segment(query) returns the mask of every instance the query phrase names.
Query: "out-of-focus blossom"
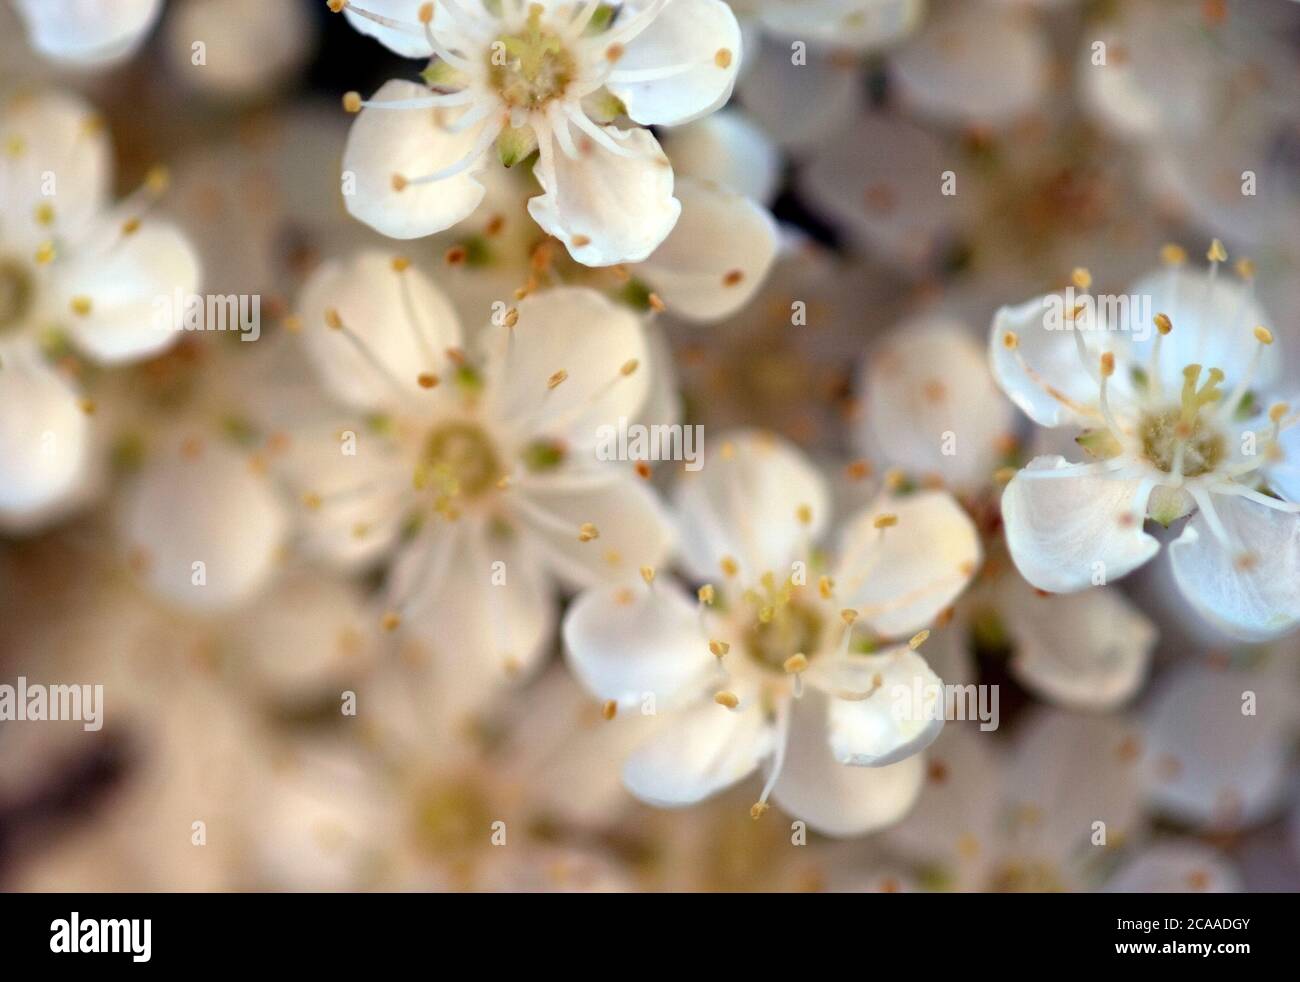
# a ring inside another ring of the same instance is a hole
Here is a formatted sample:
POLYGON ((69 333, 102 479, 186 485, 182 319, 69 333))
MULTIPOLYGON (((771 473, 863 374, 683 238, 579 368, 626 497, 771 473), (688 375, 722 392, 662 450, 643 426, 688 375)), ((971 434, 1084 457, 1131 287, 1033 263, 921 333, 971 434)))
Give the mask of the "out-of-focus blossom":
POLYGON ((124 60, 136 51, 156 21, 163 7, 163 0, 14 0, 18 12, 26 24, 31 45, 47 57, 74 65, 100 67, 124 60))
POLYGON ((356 175, 356 191, 347 198, 350 212, 379 230, 395 238, 415 238, 447 229, 474 213, 485 195, 477 174, 488 164, 494 143, 501 162, 510 166, 537 152, 533 173, 545 193, 529 200, 528 211, 542 228, 562 242, 577 261, 594 267, 643 260, 664 240, 677 222, 681 204, 673 197, 673 168, 648 128, 620 129, 614 121, 624 115, 642 126, 684 124, 714 111, 729 99, 741 58, 741 36, 733 13, 722 0, 647 0, 612 9, 593 0, 567 4, 508 2, 501 6, 424 4, 416 21, 397 0, 368 0, 368 6, 338 2, 353 24, 404 56, 434 58, 424 75, 427 87, 391 80, 366 102, 349 96, 351 108, 360 109, 344 161, 344 172, 356 175))

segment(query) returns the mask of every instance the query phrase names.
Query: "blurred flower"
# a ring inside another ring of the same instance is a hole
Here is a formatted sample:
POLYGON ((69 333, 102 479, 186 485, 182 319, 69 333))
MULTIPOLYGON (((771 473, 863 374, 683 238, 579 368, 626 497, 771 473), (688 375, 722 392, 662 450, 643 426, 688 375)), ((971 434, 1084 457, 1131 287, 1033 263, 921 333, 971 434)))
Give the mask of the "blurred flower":
POLYGON ((162 11, 163 0, 14 0, 18 13, 25 20, 31 45, 49 58, 81 66, 100 67, 129 58, 141 44, 162 11))

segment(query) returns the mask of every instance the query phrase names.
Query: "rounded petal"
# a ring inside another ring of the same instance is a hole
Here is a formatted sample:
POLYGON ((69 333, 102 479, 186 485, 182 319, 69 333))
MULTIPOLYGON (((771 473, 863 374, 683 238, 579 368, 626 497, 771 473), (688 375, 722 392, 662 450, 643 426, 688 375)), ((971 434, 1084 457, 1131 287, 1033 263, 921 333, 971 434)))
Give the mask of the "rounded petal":
MULTIPOLYGON (((1008 397, 1035 422, 1045 427, 1098 425, 1101 418, 1095 407, 1099 397, 1098 387, 1080 361, 1076 341, 1071 331, 1058 328, 1056 314, 1064 310, 1064 300, 1060 294, 1051 294, 1013 306, 1000 308, 995 315, 990 334, 990 356, 994 377, 1008 397), (1015 334, 1014 347, 1008 347, 1008 334, 1015 334)), ((1085 331, 1083 336, 1090 358, 1100 359, 1101 349, 1090 338, 1096 331, 1085 331)))
POLYGON ((513 428, 521 439, 561 438, 571 447, 592 448, 601 438, 601 427, 636 417, 647 399, 650 386, 645 333, 639 318, 626 307, 617 305, 596 291, 581 287, 559 287, 527 296, 514 307, 518 317, 513 326, 493 325, 484 334, 487 415, 513 428))
POLYGON ((1002 496, 1002 512, 1008 547, 1020 573, 1036 588, 1053 592, 1073 592, 1116 580, 1150 560, 1159 551, 1159 542, 1144 531, 1142 518, 1134 516, 1134 505, 1141 481, 1091 474, 1069 475, 1070 465, 1060 456, 1039 457, 1011 480, 1002 496), (1060 477, 1051 471, 1066 471, 1060 477))
POLYGON ((877 767, 898 762, 926 748, 941 734, 945 720, 944 685, 922 656, 906 645, 882 653, 871 655, 846 654, 838 657, 828 666, 816 661, 807 681, 831 695, 827 717, 831 752, 840 764, 877 767))
POLYGON ((848 767, 836 761, 827 740, 827 698, 812 690, 794 702, 784 762, 771 796, 786 812, 824 834, 835 837, 861 836, 899 822, 913 806, 924 784, 925 766, 921 755, 913 755, 897 763, 880 767, 848 767))
POLYGON ((984 557, 976 528, 962 507, 946 492, 924 491, 894 499, 882 498, 845 523, 836 570, 833 576, 837 603, 857 609, 864 624, 885 637, 898 637, 917 631, 933 621, 966 588, 984 557), (894 527, 879 528, 876 519, 887 515, 897 518, 894 527))
MULTIPOLYGON (((383 18, 385 22, 377 21, 345 7, 343 11, 350 25, 360 33, 374 38, 395 53, 407 58, 429 58, 434 54, 425 37, 424 30, 416 18, 420 5, 409 0, 366 0, 363 6, 366 11, 383 18)), ((435 5, 435 15, 443 14, 442 5, 435 5)))
POLYGON ((769 204, 777 192, 781 179, 781 157, 768 136, 740 110, 726 109, 686 126, 663 133, 662 145, 672 163, 682 191, 684 178, 706 181, 728 188, 757 202, 769 204))
POLYGON ((578 156, 573 160, 544 141, 534 172, 544 193, 529 200, 528 211, 543 230, 563 242, 573 259, 591 267, 643 261, 665 240, 677 221, 682 207, 673 194, 673 169, 651 132, 637 128, 627 131, 605 128, 624 153, 614 154, 580 133, 577 138, 578 156))
POLYGON ((1170 548, 1171 565, 1178 587, 1197 612, 1219 629, 1244 641, 1267 641, 1292 631, 1300 619, 1300 513, 1282 511, 1235 496, 1214 495, 1211 503, 1230 541, 1225 544, 1215 535, 1203 511, 1196 514, 1170 548))
POLYGON ((551 650, 558 613, 554 587, 533 544, 523 537, 506 534, 489 522, 463 520, 441 526, 408 546, 399 559, 391 584, 390 597, 410 599, 396 604, 402 613, 404 630, 427 644, 442 675, 438 684, 460 690, 455 699, 465 705, 488 698, 498 685, 530 676, 551 650))
POLYGON ((446 351, 461 345, 461 329, 454 308, 440 288, 413 267, 398 271, 390 254, 371 249, 345 261, 331 261, 319 267, 304 286, 298 302, 302 342, 324 386, 337 398, 354 407, 372 409, 392 407, 406 398, 439 398, 438 391, 423 389, 418 379, 423 372, 441 378, 450 374, 446 351))
POLYGON ((206 95, 235 100, 271 96, 279 86, 285 86, 311 55, 316 41, 317 25, 310 9, 296 0, 189 0, 175 6, 164 27, 166 56, 174 74, 206 95), (194 39, 203 39, 206 45, 204 70, 194 71, 194 39), (248 38, 275 38, 275 44, 249 45, 248 38))
POLYGON ((717 663, 702 635, 697 607, 674 583, 657 581, 653 589, 643 586, 600 586, 582 593, 570 607, 562 624, 567 660, 575 675, 598 699, 611 700, 628 710, 641 704, 652 693, 657 707, 666 706, 683 694, 698 695, 691 686, 704 681, 717 663))
POLYGON ((1195 841, 1161 843, 1145 848, 1105 883, 1105 893, 1169 894, 1174 893, 1233 893, 1242 891, 1242 881, 1237 869, 1218 852, 1195 841))
POLYGON ((824 44, 835 48, 868 51, 890 44, 909 34, 921 21, 925 7, 924 0, 804 0, 797 3, 767 3, 760 6, 759 16, 764 26, 772 33, 782 37, 824 44))
POLYGON ((653 289, 673 314, 692 321, 714 321, 733 315, 742 308, 760 288, 778 252, 778 231, 775 221, 765 209, 745 198, 712 185, 683 178, 677 182, 677 192, 683 208, 680 219, 664 243, 636 270, 637 276, 653 289))
POLYGON ((922 114, 953 125, 983 124, 996 126, 1010 123, 1035 108, 1046 92, 1050 73, 1050 51, 1045 34, 1035 21, 1002 4, 968 3, 947 7, 928 21, 918 36, 891 56, 892 77, 898 86, 902 100, 922 114))
POLYGON ((738 562, 741 582, 752 583, 769 570, 782 576, 794 560, 800 559, 825 526, 830 506, 828 491, 822 476, 795 446, 773 434, 753 429, 722 434, 717 451, 705 457, 702 469, 683 474, 675 493, 683 558, 694 575, 707 579, 719 576, 719 565, 727 556, 738 562), (798 514, 805 505, 811 510, 811 523, 804 525, 798 514))
POLYGON ((17 9, 26 21, 32 46, 52 59, 86 65, 104 65, 128 57, 140 45, 162 9, 162 0, 17 0, 17 9))
POLYGON ((218 442, 188 442, 179 450, 168 450, 149 462, 126 493, 118 521, 119 535, 132 565, 157 595, 183 608, 212 612, 241 602, 262 587, 270 578, 278 560, 280 547, 289 527, 279 499, 263 475, 256 473, 246 458, 218 442))
POLYGON ((1043 596, 1034 592, 1019 577, 1007 576, 1007 588, 1000 592, 999 612, 1007 626, 1014 649, 1010 668, 1023 685, 1061 706, 1086 711, 1111 710, 1123 704, 1134 695, 1146 677, 1158 635, 1155 625, 1116 590, 1092 590, 1077 594, 1043 596))
POLYGON ((739 86, 746 110, 781 147, 799 148, 818 144, 837 132, 844 119, 857 119, 863 98, 863 81, 860 67, 828 52, 809 50, 805 64, 792 64, 790 45, 770 42, 748 49, 739 86))
POLYGON ((1143 772, 1147 797, 1160 813, 1198 829, 1237 829, 1262 823, 1274 815, 1286 794, 1289 735, 1293 719, 1292 708, 1274 674, 1184 666, 1169 679, 1148 710, 1144 730, 1143 772))
POLYGON ((50 238, 50 228, 37 219, 44 206, 53 206, 57 230, 80 235, 91 228, 108 202, 112 179, 112 150, 107 132, 91 106, 75 96, 57 91, 8 98, 0 111, 0 130, 17 153, 8 152, 6 179, 0 186, 0 201, 5 213, 5 239, 7 248, 31 251, 50 238))
POLYGON ((1014 434, 1013 408, 1003 397, 988 370, 984 352, 959 323, 942 318, 912 322, 896 328, 868 359, 862 385, 866 403, 860 430, 864 451, 879 448, 885 459, 918 475, 939 475, 955 487, 973 489, 988 483, 1004 456, 1007 439, 1014 434))
POLYGON ((675 540, 671 519, 655 491, 631 470, 612 469, 566 482, 564 474, 553 480, 525 480, 516 486, 516 514, 526 532, 545 544, 545 563, 569 585, 588 586, 608 581, 614 577, 628 580, 636 577, 642 567, 656 568, 668 558, 675 540), (583 542, 578 529, 590 522, 599 532, 598 538, 583 542))
MULTIPOLYGON (((58 271, 57 290, 64 311, 79 297, 90 301, 90 313, 69 318, 67 325, 76 345, 102 363, 115 364, 144 359, 172 345, 185 325, 185 301, 203 302, 196 294, 200 280, 199 258, 190 242, 179 230, 169 225, 146 223, 107 254, 73 258, 72 263, 58 271)), ((226 304, 219 309, 227 321, 220 326, 202 321, 206 329, 240 330, 243 326, 235 310, 226 304)))
POLYGON ((21 526, 72 496, 86 477, 90 424, 74 390, 66 381, 43 364, 38 354, 0 348, 0 468, 0 524, 21 526))
POLYGON ((662 807, 676 807, 694 804, 748 777, 772 750, 772 730, 756 700, 746 708, 731 710, 710 701, 696 705, 672 717, 625 762, 623 776, 626 787, 641 800, 662 807))
MULTIPOLYGON (((1253 334, 1257 325, 1277 325, 1244 285, 1223 274, 1212 280, 1207 273, 1176 267, 1150 273, 1129 287, 1129 295, 1146 302, 1124 306, 1117 330, 1133 338, 1133 358, 1138 365, 1147 365, 1155 333, 1148 322, 1135 324, 1136 314, 1148 307, 1151 313, 1166 313, 1175 329, 1161 340, 1161 380, 1166 392, 1178 392, 1183 384, 1183 368, 1193 363, 1221 369, 1226 374, 1225 391, 1229 391, 1247 372, 1259 346, 1253 334)), ((1266 390, 1279 378, 1282 366, 1281 344, 1275 343, 1262 349, 1254 378, 1255 387, 1266 390)))
MULTIPOLYGON (((490 120, 455 134, 443 125, 452 121, 429 109, 406 110, 363 108, 353 123, 343 157, 344 197, 348 212, 384 235, 399 239, 418 238, 448 229, 474 212, 487 192, 475 175, 490 161, 487 153, 460 172, 435 182, 416 184, 395 180, 395 176, 409 181, 449 168, 474 151, 485 126, 498 125, 490 120)), ((372 101, 381 102, 420 98, 429 94, 427 89, 415 83, 391 79, 374 94, 372 101)))
MULTIPOLYGON (((1268 466, 1266 472, 1269 483, 1281 496, 1290 501, 1300 501, 1300 426, 1293 425, 1281 433, 1279 444, 1282 451, 1282 461, 1268 466)), ((1293 399, 1290 404, 1294 406, 1300 406, 1300 400, 1293 399)))
POLYGON ((649 26, 630 41, 615 65, 606 87, 624 103, 629 117, 644 125, 678 125, 702 117, 723 105, 731 95, 742 56, 740 27, 730 7, 721 0, 671 0, 649 26), (635 75, 678 66, 684 68, 663 77, 638 81, 635 75))

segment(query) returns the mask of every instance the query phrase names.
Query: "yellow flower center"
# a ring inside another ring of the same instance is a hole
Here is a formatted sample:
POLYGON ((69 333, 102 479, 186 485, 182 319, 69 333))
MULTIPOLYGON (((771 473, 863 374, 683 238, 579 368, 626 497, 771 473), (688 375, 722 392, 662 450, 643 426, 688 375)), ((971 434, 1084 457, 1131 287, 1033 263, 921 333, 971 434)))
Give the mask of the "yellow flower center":
POLYGON ((1160 470, 1172 473, 1180 453, 1182 457, 1181 473, 1186 477, 1195 477, 1216 469, 1226 456, 1226 439, 1220 430, 1201 411, 1217 403, 1222 396, 1219 386, 1225 376, 1219 369, 1211 369, 1203 386, 1197 387, 1202 371, 1201 365, 1190 365, 1184 371, 1184 385, 1179 405, 1145 413, 1139 419, 1138 433, 1144 457, 1160 470))
POLYGON ((504 475, 495 444, 483 428, 472 422, 458 421, 436 427, 427 436, 415 480, 417 488, 431 487, 441 502, 455 498, 474 499, 493 489, 504 475))
POLYGON ((490 46, 489 69, 491 82, 508 105, 537 110, 563 94, 577 73, 577 64, 560 35, 541 25, 542 6, 534 4, 530 7, 527 24, 520 33, 502 35, 490 46))

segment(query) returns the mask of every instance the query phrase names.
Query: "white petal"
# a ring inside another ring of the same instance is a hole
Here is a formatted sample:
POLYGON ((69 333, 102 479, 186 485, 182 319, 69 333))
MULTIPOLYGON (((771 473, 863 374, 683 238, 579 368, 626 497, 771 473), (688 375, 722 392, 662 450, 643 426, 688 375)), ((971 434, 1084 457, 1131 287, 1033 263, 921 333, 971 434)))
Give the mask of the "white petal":
MULTIPOLYGON (((1283 456, 1281 462, 1269 466, 1266 471, 1269 483, 1280 495, 1290 501, 1300 501, 1300 425, 1293 425, 1281 433, 1279 443, 1283 456)), ((1300 406, 1300 400, 1293 399, 1289 404, 1294 407, 1300 406)))
POLYGON ((1003 397, 988 371, 985 353, 959 322, 938 318, 901 324, 870 356, 863 379, 866 402, 861 428, 864 451, 878 446, 886 460, 919 475, 939 474, 956 488, 972 488, 987 483, 1005 455, 1006 440, 1014 434, 1013 408, 1003 397))
POLYGON ((896 81, 902 100, 921 113, 944 123, 1004 125, 1034 109, 1048 87, 1051 60, 1046 36, 1036 22, 1002 5, 967 3, 945 8, 928 21, 920 34, 891 57, 892 78, 896 81))
POLYGON ((521 498, 517 513, 523 531, 545 544, 546 563, 569 585, 588 586, 618 578, 626 580, 635 578, 642 567, 656 568, 667 559, 675 539, 671 519, 654 490, 632 471, 610 468, 603 473, 568 482, 562 473, 554 479, 521 479, 514 492, 521 498), (586 542, 580 541, 578 530, 587 522, 595 526, 600 537, 586 542))
POLYGON ((1276 674, 1197 667, 1180 668, 1166 683, 1147 712, 1143 768, 1148 799, 1161 813, 1199 829, 1233 829, 1253 826, 1269 819, 1277 811, 1287 788, 1288 735, 1293 724, 1292 709, 1276 674))
MULTIPOLYGON (((449 228, 475 211, 486 192, 476 175, 490 162, 488 153, 459 173, 438 181, 420 184, 409 183, 399 191, 394 186, 395 174, 409 181, 449 168, 471 153, 485 126, 499 124, 491 119, 458 133, 449 132, 440 121, 438 109, 402 110, 364 107, 352 125, 343 159, 345 201, 348 212, 383 234, 398 239, 420 238, 449 228), (355 188, 346 187, 348 175, 354 176, 355 188)), ((429 94, 425 87, 409 82, 391 79, 374 94, 372 101, 382 102, 421 98, 429 94)))
POLYGON ((20 526, 72 495, 86 478, 90 425, 73 388, 45 365, 36 353, 19 350, 14 346, 0 347, 0 478, 0 523, 20 526))
MULTIPOLYGON (((66 323, 76 345, 104 364, 116 364, 146 358, 170 346, 178 337, 186 299, 194 297, 200 281, 199 257, 182 232, 169 225, 146 223, 107 254, 90 257, 75 256, 69 266, 59 269, 56 292, 65 311, 77 297, 91 301, 90 314, 70 317, 66 323)), ((220 316, 227 316, 226 329, 237 330, 243 324, 229 305, 222 305, 220 316)), ((206 321, 207 329, 220 329, 206 321)), ((260 331, 260 318, 255 327, 260 331)))
POLYGON ((32 46, 53 59, 87 65, 103 65, 129 56, 141 43, 162 9, 162 0, 19 0, 16 8, 26 20, 32 46))
POLYGON ((688 320, 711 321, 728 317, 740 310, 762 285, 778 250, 778 227, 768 211, 745 198, 712 185, 681 178, 676 189, 683 208, 680 219, 663 244, 635 272, 654 291, 673 314, 688 320))
POLYGON ((1071 467, 1062 457, 1037 457, 1028 468, 1015 476, 1003 492, 1002 511, 1008 546, 1019 572, 1036 588, 1053 592, 1073 592, 1118 579, 1150 560, 1159 551, 1159 542, 1143 530, 1143 518, 1134 516, 1134 504, 1141 481, 1086 474, 1077 476, 1041 476, 1045 473, 1071 467))
POLYGON ((920 793, 926 769, 921 755, 914 755, 894 764, 881 767, 848 767, 836 761, 827 742, 827 698, 811 690, 794 702, 784 764, 772 794, 775 801, 793 817, 807 822, 809 826, 829 836, 844 837, 864 835, 896 823, 910 810, 920 793))
POLYGON ((427 643, 442 674, 438 684, 464 689, 465 705, 487 695, 499 684, 529 676, 552 648, 557 608, 553 583, 545 573, 541 558, 527 539, 503 533, 491 523, 463 520, 443 525, 415 541, 400 556, 390 589, 390 597, 410 597, 409 611, 403 610, 403 630, 427 643))
POLYGON ((1077 594, 1043 596, 1036 593, 1017 576, 1009 575, 999 595, 999 610, 1015 647, 1011 667, 1019 682, 1063 707, 1094 711, 1114 709, 1132 697, 1146 677, 1157 636, 1155 625, 1116 590, 1092 590, 1077 594))
MULTIPOLYGON (((1225 391, 1229 391, 1245 374, 1259 346, 1253 334, 1257 325, 1276 325, 1267 312, 1254 299, 1250 290, 1223 272, 1212 282, 1206 272, 1172 267, 1145 276, 1129 288, 1129 295, 1147 302, 1125 305, 1118 329, 1133 338, 1133 356, 1137 365, 1147 366, 1155 333, 1148 322, 1135 323, 1137 313, 1147 306, 1152 313, 1166 313, 1175 329, 1161 340, 1160 373, 1165 392, 1178 393, 1183 385, 1183 369, 1192 363, 1221 369, 1226 374, 1225 391)), ((1281 345, 1277 343, 1264 348, 1252 387, 1266 390, 1278 379, 1282 365, 1281 345)))
POLYGON ((1198 612, 1220 630, 1245 641, 1265 641, 1290 632, 1300 619, 1300 513, 1284 512, 1237 497, 1214 494, 1211 502, 1231 542, 1225 544, 1215 536, 1203 512, 1198 512, 1170 548, 1171 565, 1180 591, 1198 612))
POLYGON ((895 763, 921 751, 938 737, 945 723, 943 683, 930 668, 923 657, 906 645, 879 654, 834 656, 834 664, 815 662, 806 680, 831 695, 828 713, 830 748, 835 759, 842 764, 876 767, 895 763))
POLYGON ((323 384, 338 399, 357 408, 390 408, 407 398, 440 399, 439 389, 424 390, 417 379, 427 372, 449 383, 451 366, 445 351, 461 346, 461 330, 455 311, 440 288, 412 266, 400 273, 393 268, 393 255, 378 251, 366 251, 344 262, 334 260, 319 267, 304 286, 298 302, 302 342, 323 384), (330 322, 336 313, 346 330, 331 330, 330 322))
POLYGON ((742 58, 740 27, 730 7, 721 0, 672 0, 646 29, 629 42, 614 67, 607 89, 623 101, 630 118, 644 125, 675 125, 690 122, 719 108, 729 99, 742 58), (653 71, 674 66, 691 66, 664 78, 645 81, 619 81, 620 73, 653 71))
MULTIPOLYGON (((1098 425, 1102 419, 1095 408, 1099 397, 1099 388, 1078 356, 1076 340, 1071 331, 1057 329, 1056 313, 1065 309, 1061 294, 1052 294, 998 310, 992 324, 989 349, 994 376, 1008 397, 1039 425, 1049 427, 1071 424, 1082 426, 1098 425), (1016 346, 1013 350, 1005 344, 1009 332, 1016 336, 1016 346)), ((1096 330, 1083 333, 1089 359, 1098 364, 1103 349, 1095 340, 1096 330)))
POLYGON ((750 584, 769 571, 783 577, 793 561, 800 558, 827 523, 830 499, 823 478, 796 447, 776 435, 756 430, 744 430, 721 434, 699 471, 683 473, 674 498, 679 515, 683 556, 694 575, 709 580, 720 576, 719 564, 728 556, 739 564, 741 581, 750 584), (811 509, 811 524, 804 526, 798 516, 802 505, 811 509))
POLYGON ((773 33, 787 38, 825 44, 837 49, 872 50, 898 40, 908 34, 920 23, 924 9, 924 0, 805 0, 798 3, 769 3, 760 5, 759 17, 766 28, 773 33))
POLYGON ((768 136, 740 110, 729 108, 683 127, 665 131, 662 140, 663 149, 671 161, 679 182, 688 177, 721 185, 762 204, 770 204, 779 186, 781 178, 781 158, 768 136))
POLYGON ((640 799, 663 808, 694 804, 732 785, 752 774, 772 749, 772 732, 756 699, 748 707, 731 710, 710 701, 696 705, 674 716, 627 760, 623 774, 626 787, 640 799))
POLYGON ((168 448, 146 466, 126 493, 119 519, 119 535, 133 565, 156 594, 180 607, 212 612, 247 599, 271 578, 288 523, 281 504, 266 478, 254 472, 247 459, 218 442, 209 442, 184 451, 168 448))
POLYGON ((628 710, 640 706, 648 694, 653 694, 656 707, 667 707, 676 697, 699 695, 693 686, 703 683, 717 665, 704 637, 696 607, 673 582, 657 580, 652 589, 643 586, 600 586, 584 592, 571 605, 562 624, 568 665, 590 691, 603 700, 612 700, 628 710))
POLYGON ((576 261, 592 267, 642 261, 662 243, 678 220, 681 205, 673 196, 673 173, 671 164, 648 129, 617 130, 611 127, 612 134, 628 133, 618 144, 629 153, 619 156, 599 146, 581 133, 574 134, 579 156, 575 161, 544 141, 534 172, 545 193, 529 200, 528 211, 542 229, 562 242, 576 261))
POLYGON ((739 85, 747 113, 753 117, 780 146, 794 148, 816 145, 837 132, 843 119, 858 118, 864 80, 859 66, 829 53, 816 50, 808 50, 806 64, 792 64, 790 45, 768 41, 755 49, 748 47, 739 85))
POLYGON ((573 447, 590 448, 596 446, 602 425, 617 426, 620 417, 635 418, 646 401, 650 385, 645 337, 639 318, 626 307, 617 305, 596 291, 579 287, 558 287, 526 297, 516 305, 518 319, 514 326, 492 325, 484 335, 487 414, 514 427, 521 438, 560 437, 573 447))
MULTIPOLYGON (((345 7, 344 13, 350 24, 359 32, 374 38, 398 55, 411 58, 430 58, 433 53, 425 38, 423 28, 417 17, 420 4, 411 0, 365 0, 361 7, 388 20, 397 22, 397 26, 377 22, 345 7)), ((435 4, 435 16, 447 17, 440 4, 435 4)))
POLYGON ((7 248, 30 251, 50 238, 52 230, 37 221, 40 206, 53 206, 57 231, 78 237, 93 228, 109 197, 112 178, 112 150, 106 129, 91 106, 74 96, 58 92, 46 92, 37 95, 10 97, 0 111, 0 129, 22 152, 6 156, 6 179, 0 183, 0 200, 5 212, 5 237, 7 248))
POLYGON ((946 492, 924 491, 894 499, 882 497, 845 524, 834 580, 837 603, 857 609, 863 622, 876 632, 887 637, 901 637, 925 627, 964 590, 982 561, 982 550, 974 523, 956 501, 946 492), (897 516, 896 526, 880 529, 874 523, 881 515, 897 516))
POLYGON ((287 84, 313 52, 317 39, 317 24, 312 11, 297 0, 189 0, 176 6, 164 26, 166 59, 175 76, 204 94, 233 100, 272 96, 276 89, 287 84), (206 45, 203 71, 194 71, 194 39, 203 39, 206 45), (274 44, 250 45, 249 38, 274 38, 274 44))

